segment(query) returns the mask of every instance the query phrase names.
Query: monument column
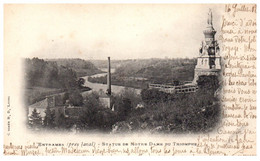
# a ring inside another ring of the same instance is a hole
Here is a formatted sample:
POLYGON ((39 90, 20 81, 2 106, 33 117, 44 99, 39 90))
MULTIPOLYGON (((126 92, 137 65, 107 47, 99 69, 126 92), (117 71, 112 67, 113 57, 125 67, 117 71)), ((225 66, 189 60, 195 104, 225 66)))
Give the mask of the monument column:
POLYGON ((203 32, 205 38, 203 42, 202 40, 201 46, 199 52, 199 56, 197 59, 197 64, 195 68, 194 77, 193 83, 196 84, 199 77, 199 76, 204 75, 219 75, 220 70, 221 70, 220 62, 219 49, 220 51, 217 41, 215 40, 215 36, 216 32, 214 28, 213 27, 213 21, 212 23, 213 18, 211 9, 210 9, 208 14, 207 25, 206 29, 203 32))

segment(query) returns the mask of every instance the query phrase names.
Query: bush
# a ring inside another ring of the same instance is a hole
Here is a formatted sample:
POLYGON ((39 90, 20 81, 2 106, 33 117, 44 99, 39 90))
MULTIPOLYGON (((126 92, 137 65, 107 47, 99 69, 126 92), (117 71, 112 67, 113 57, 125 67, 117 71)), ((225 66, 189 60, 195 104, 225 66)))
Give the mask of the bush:
POLYGON ((143 101, 148 104, 152 104, 156 103, 163 102, 171 101, 175 99, 175 96, 171 94, 160 91, 157 89, 144 89, 141 91, 141 95, 142 101, 143 101))

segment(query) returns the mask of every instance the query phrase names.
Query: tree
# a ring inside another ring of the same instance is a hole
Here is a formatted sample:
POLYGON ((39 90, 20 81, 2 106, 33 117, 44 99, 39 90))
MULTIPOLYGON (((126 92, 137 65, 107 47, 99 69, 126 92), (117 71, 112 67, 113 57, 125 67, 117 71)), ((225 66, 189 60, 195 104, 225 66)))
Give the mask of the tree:
POLYGON ((60 66, 59 69, 58 73, 59 77, 59 82, 62 86, 63 88, 68 89, 76 89, 77 87, 76 72, 69 68, 62 66, 60 66))
POLYGON ((77 82, 79 87, 79 88, 83 87, 84 83, 85 83, 85 79, 81 78, 79 78, 77 82))
POLYGON ((136 93, 135 89, 133 89, 125 88, 125 89, 121 91, 120 96, 121 94, 121 97, 126 99, 126 98, 130 100, 133 107, 136 107, 139 102, 140 104, 141 100, 141 96, 136 93))
POLYGON ((100 102, 98 93, 94 92, 92 92, 92 93, 86 96, 85 103, 84 103, 86 108, 90 109, 91 110, 95 109, 99 109, 103 108, 101 102, 100 102))
POLYGON ((31 116, 29 116, 29 124, 31 127, 35 129, 39 129, 42 125, 42 118, 39 112, 38 113, 35 107, 32 112, 31 116))
POLYGON ((117 121, 116 116, 114 112, 113 112, 109 109, 101 109, 103 110, 98 110, 94 115, 94 120, 96 120, 92 123, 93 125, 94 126, 100 130, 104 131, 108 131, 112 130, 112 125, 116 123, 118 120, 117 121))
POLYGON ((214 92, 218 89, 219 85, 219 81, 217 76, 213 75, 208 75, 210 76, 205 75, 201 75, 197 81, 197 83, 200 89, 204 90, 205 93, 205 91, 212 92, 213 92, 214 95, 214 92))
POLYGON ((62 129, 66 129, 67 127, 66 119, 64 114, 60 111, 59 110, 58 116, 56 121, 58 122, 56 123, 58 128, 62 129))
POLYGON ((97 118, 97 114, 100 110, 104 110, 104 108, 101 103, 99 99, 99 97, 98 93, 94 92, 93 92, 89 94, 88 94, 85 99, 82 110, 79 116, 78 123, 77 122, 78 127, 82 130, 85 130, 91 128, 96 128, 98 123, 97 118))
POLYGON ((129 115, 130 111, 131 113, 132 107, 133 109, 132 103, 130 99, 121 95, 120 95, 114 98, 114 107, 115 111, 117 114, 117 119, 121 121, 126 120, 126 119, 129 115))
POLYGON ((45 112, 46 114, 43 121, 43 125, 48 128, 54 128, 55 126, 55 112, 50 110, 50 108, 47 108, 45 112))
POLYGON ((78 118, 76 125, 77 123, 77 127, 81 130, 84 130, 89 129, 92 125, 93 121, 94 123, 93 118, 93 113, 91 113, 91 112, 88 108, 84 107, 83 109, 82 107, 82 110, 79 115, 79 120, 78 118))
POLYGON ((73 90, 73 91, 69 93, 69 100, 71 104, 75 106, 79 106, 83 105, 83 98, 79 91, 77 90, 73 90))

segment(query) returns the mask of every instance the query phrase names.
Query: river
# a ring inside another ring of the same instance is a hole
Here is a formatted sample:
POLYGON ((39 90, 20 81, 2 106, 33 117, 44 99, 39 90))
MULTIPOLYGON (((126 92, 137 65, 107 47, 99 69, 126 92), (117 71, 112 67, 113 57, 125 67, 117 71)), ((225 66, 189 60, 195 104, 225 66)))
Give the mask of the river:
MULTIPOLYGON (((93 91, 99 92, 101 91, 106 92, 107 88, 107 84, 93 83, 88 81, 88 78, 89 76, 86 76, 81 78, 85 79, 85 84, 83 85, 92 89, 92 90, 85 92, 81 93, 84 95, 85 93, 89 93, 93 91)), ((137 94, 140 94, 141 90, 142 89, 137 89, 123 86, 115 85, 111 85, 111 89, 112 93, 118 94, 119 93, 123 90, 127 88, 128 89, 134 89, 137 94)), ((108 74, 106 73, 99 73, 101 74, 97 74, 90 76, 92 77, 100 77, 105 76, 108 74)), ((111 72, 113 72, 115 71, 111 69, 111 72)))

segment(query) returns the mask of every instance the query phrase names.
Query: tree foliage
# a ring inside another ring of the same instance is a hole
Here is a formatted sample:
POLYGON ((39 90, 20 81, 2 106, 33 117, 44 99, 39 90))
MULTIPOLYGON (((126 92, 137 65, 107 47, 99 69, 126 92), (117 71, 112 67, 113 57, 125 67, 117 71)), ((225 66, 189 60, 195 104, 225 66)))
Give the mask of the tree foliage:
POLYGON ((219 88, 219 81, 217 76, 215 75, 208 75, 210 76, 205 75, 201 75, 197 81, 197 84, 199 88, 202 93, 206 93, 211 95, 215 93, 214 92, 219 88))
POLYGON ((85 83, 85 79, 81 78, 80 77, 77 81, 78 83, 78 85, 81 89, 85 83))
POLYGON ((42 59, 35 58, 31 59, 27 58, 26 60, 25 58, 25 73, 26 71, 25 78, 27 87, 31 87, 36 86, 52 88, 58 88, 69 89, 77 87, 77 79, 75 71, 74 71, 70 68, 63 66, 58 66, 56 62, 47 62, 42 59))
POLYGON ((80 106, 83 105, 83 98, 79 90, 72 90, 74 91, 70 91, 69 94, 69 101, 72 105, 76 106, 80 106))
POLYGON ((47 128, 50 128, 51 129, 55 127, 55 111, 51 111, 50 108, 48 108, 45 110, 45 114, 46 114, 43 120, 43 126, 47 128))
POLYGON ((142 131, 146 130, 152 132, 180 133, 195 132, 204 132, 211 131, 218 124, 221 113, 220 105, 214 94, 218 87, 219 87, 218 78, 213 76, 200 76, 198 82, 199 90, 194 93, 175 94, 171 94, 160 91, 156 89, 148 89, 142 90, 141 95, 142 100, 145 104, 145 107, 141 109, 133 109, 130 113, 126 120, 115 126, 117 130, 128 128, 128 130, 133 131, 142 131), (120 125, 126 127, 116 127, 120 125))
POLYGON ((117 118, 114 112, 111 111, 111 109, 108 109, 104 107, 103 106, 99 99, 99 95, 97 93, 93 92, 91 94, 87 95, 83 105, 81 114, 80 115, 78 123, 78 127, 82 130, 96 129, 102 131, 109 131, 112 129, 112 125, 117 121, 116 118, 117 118))
POLYGON ((39 112, 34 108, 30 116, 29 117, 29 123, 30 127, 32 127, 34 129, 38 129, 42 127, 42 118, 39 112))
POLYGON ((67 129, 69 126, 67 122, 67 118, 66 120, 64 113, 62 111, 58 111, 57 115, 56 124, 58 129, 67 129))
POLYGON ((102 71, 100 70, 94 65, 90 62, 85 60, 79 59, 49 59, 48 62, 53 62, 57 63, 58 66, 63 66, 67 68, 73 69, 76 73, 78 77, 87 76, 99 73, 102 73, 102 71))
POLYGON ((196 59, 141 59, 139 60, 126 60, 124 63, 123 61, 117 69, 116 67, 115 75, 119 77, 142 77, 147 78, 151 81, 155 83, 173 83, 173 81, 185 81, 192 80, 193 78, 194 72, 194 68, 196 64, 196 59))
POLYGON ((170 101, 175 99, 175 96, 171 94, 160 91, 157 89, 143 89, 141 92, 141 97, 144 102, 148 104, 152 104, 162 102, 170 101))

